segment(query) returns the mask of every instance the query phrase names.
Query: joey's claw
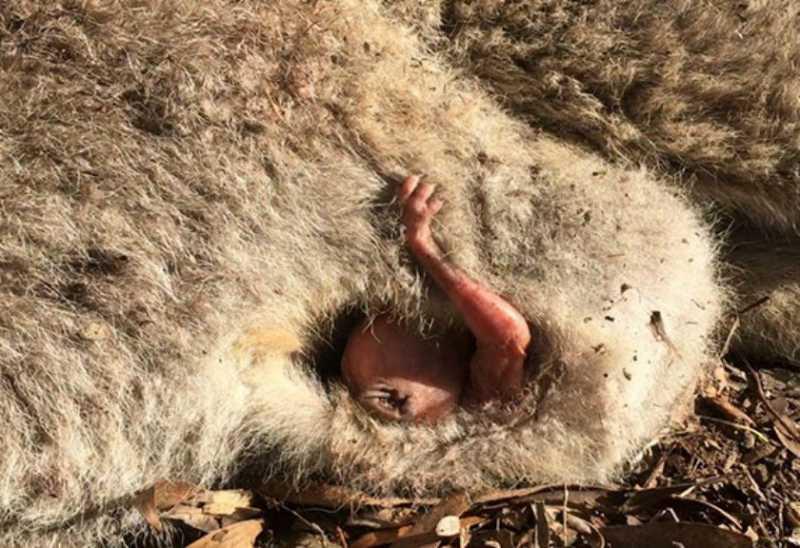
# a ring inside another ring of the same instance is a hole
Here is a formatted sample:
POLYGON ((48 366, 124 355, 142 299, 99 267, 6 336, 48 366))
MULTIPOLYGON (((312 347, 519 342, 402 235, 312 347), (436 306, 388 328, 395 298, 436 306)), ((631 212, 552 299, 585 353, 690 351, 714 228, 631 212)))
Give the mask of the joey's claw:
POLYGON ((431 232, 431 221, 433 217, 443 206, 442 200, 432 197, 436 190, 436 185, 422 181, 419 176, 410 176, 404 181, 398 193, 402 206, 402 213, 401 222, 405 229, 405 236, 408 243, 413 247, 425 246, 429 251, 435 247, 431 232))
POLYGON ((411 198, 420 203, 427 203, 428 199, 432 196, 436 188, 436 185, 423 182, 417 188, 411 198))
POLYGON ((409 197, 413 194, 419 183, 421 179, 421 177, 417 175, 412 175, 405 178, 398 190, 398 198, 401 204, 405 204, 409 197))
POLYGON ((430 199, 436 189, 436 185, 423 182, 419 184, 410 196, 406 200, 403 207, 403 222, 408 228, 425 226, 429 223, 431 219, 442 207, 442 201, 438 199, 430 199))

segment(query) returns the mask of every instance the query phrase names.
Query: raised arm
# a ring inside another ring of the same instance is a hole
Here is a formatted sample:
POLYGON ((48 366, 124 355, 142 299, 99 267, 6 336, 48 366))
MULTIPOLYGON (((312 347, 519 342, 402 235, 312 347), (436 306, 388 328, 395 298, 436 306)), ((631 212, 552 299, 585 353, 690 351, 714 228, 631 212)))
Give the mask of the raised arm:
POLYGON ((433 217, 442 207, 442 201, 432 197, 435 189, 433 185, 423 182, 416 176, 406 177, 397 194, 403 206, 402 222, 406 229, 405 234, 408 247, 422 267, 444 292, 459 312, 476 340, 476 351, 470 362, 470 384, 475 398, 480 402, 496 398, 510 398, 520 391, 523 381, 525 360, 531 340, 530 330, 523 316, 508 302, 489 288, 475 280, 446 260, 440 248, 433 238, 430 225, 433 217))

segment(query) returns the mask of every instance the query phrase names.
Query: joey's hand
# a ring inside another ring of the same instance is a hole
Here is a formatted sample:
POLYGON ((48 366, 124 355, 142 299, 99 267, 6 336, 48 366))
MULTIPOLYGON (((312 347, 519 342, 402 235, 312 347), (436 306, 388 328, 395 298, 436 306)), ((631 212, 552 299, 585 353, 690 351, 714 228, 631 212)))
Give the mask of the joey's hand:
POLYGON ((432 237, 430 226, 432 218, 443 207, 443 202, 435 198, 431 199, 435 189, 435 185, 420 181, 420 176, 408 176, 399 187, 398 197, 403 208, 401 221, 405 227, 406 242, 413 248, 423 247, 427 249, 435 249, 436 245, 432 237))

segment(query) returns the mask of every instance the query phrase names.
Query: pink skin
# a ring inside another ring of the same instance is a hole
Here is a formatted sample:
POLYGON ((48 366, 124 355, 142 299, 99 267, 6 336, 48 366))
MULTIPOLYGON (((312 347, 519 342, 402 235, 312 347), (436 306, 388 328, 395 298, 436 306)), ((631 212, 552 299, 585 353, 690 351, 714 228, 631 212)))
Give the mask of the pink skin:
POLYGON ((475 339, 476 347, 471 357, 467 355, 468 344, 455 333, 445 339, 424 339, 407 331, 384 315, 378 317, 372 325, 363 324, 350 335, 342 362, 343 376, 352 393, 366 408, 384 418, 414 422, 433 423, 453 411, 466 393, 470 399, 480 403, 495 399, 509 399, 519 393, 523 385, 524 364, 531 337, 527 322, 513 306, 489 288, 474 280, 446 260, 431 231, 431 221, 443 204, 441 200, 431 198, 436 187, 410 175, 400 186, 398 196, 403 209, 402 222, 408 247, 420 265, 444 292, 461 315, 475 339), (469 368, 462 366, 469 359, 469 368))

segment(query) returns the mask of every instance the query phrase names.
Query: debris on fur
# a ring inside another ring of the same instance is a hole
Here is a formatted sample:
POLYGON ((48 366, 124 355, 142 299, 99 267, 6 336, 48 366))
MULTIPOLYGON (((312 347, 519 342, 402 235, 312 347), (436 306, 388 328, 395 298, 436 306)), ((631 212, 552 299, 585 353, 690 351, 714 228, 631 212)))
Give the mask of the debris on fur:
POLYGON ((257 494, 249 491, 207 491, 179 482, 160 482, 137 500, 138 507, 153 526, 153 519, 145 508, 158 508, 158 521, 183 522, 195 532, 186 536, 193 547, 291 545, 366 548, 372 546, 493 546, 502 548, 528 546, 627 546, 670 547, 678 545, 733 548, 757 545, 800 545, 800 437, 796 420, 800 419, 800 380, 784 369, 760 370, 726 364, 715 371, 714 379, 696 400, 696 419, 649 451, 621 486, 588 486, 553 485, 488 492, 471 498, 461 493, 438 499, 377 498, 346 487, 320 484, 297 490, 274 481, 264 485, 257 494), (229 537, 234 544, 197 544, 198 540, 236 527, 237 523, 251 531, 264 526, 251 540, 229 537))

